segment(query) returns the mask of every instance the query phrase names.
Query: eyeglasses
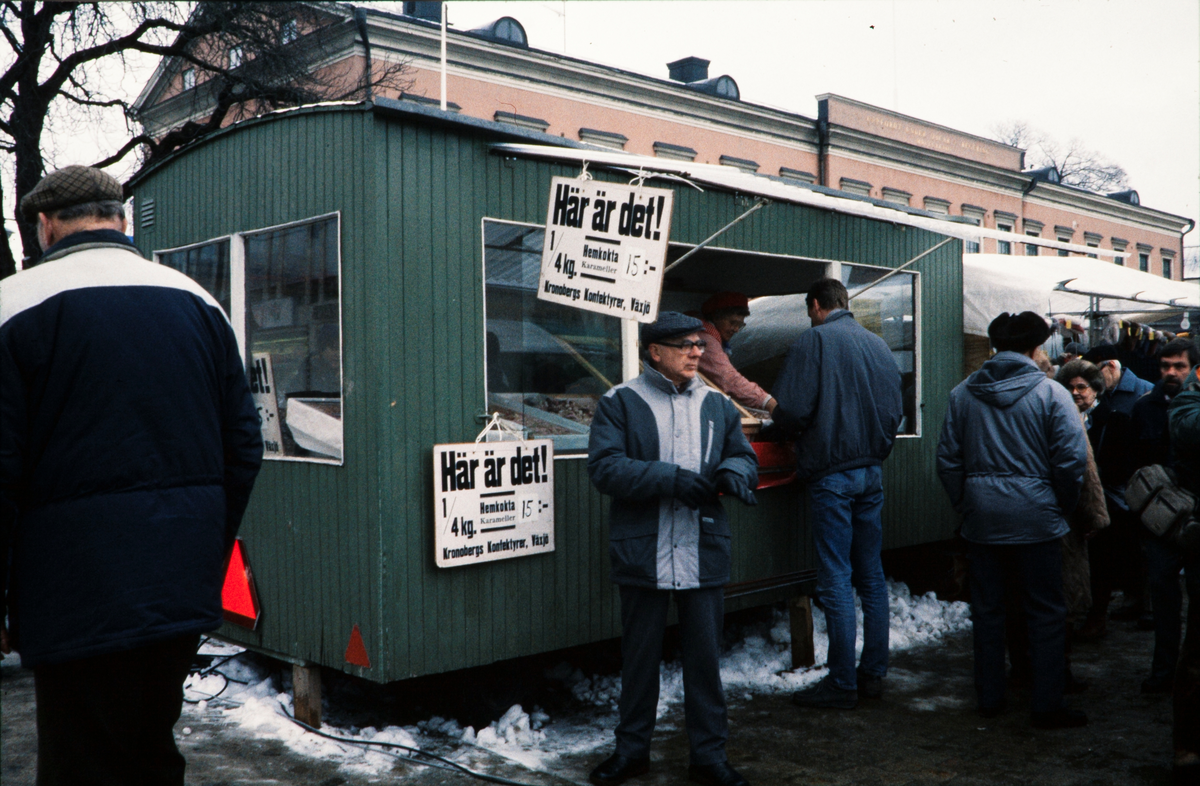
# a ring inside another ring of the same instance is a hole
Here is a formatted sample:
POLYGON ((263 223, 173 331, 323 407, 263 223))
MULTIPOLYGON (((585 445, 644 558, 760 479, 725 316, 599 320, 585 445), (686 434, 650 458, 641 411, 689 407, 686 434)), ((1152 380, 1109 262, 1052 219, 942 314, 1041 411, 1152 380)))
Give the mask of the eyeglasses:
POLYGON ((1073 392, 1081 393, 1091 389, 1091 385, 1084 383, 1069 386, 1069 390, 1073 392))
POLYGON ((707 347, 707 343, 704 339, 693 341, 686 341, 679 343, 656 342, 663 346, 671 347, 676 349, 680 349, 689 352, 693 348, 697 348, 702 354, 707 347))

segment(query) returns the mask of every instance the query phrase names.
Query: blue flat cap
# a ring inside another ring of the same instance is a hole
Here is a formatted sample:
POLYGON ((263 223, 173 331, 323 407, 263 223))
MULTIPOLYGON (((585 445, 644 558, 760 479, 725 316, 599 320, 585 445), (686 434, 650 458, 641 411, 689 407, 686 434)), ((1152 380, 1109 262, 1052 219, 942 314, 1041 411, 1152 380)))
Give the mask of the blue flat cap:
POLYGON ((656 322, 640 325, 640 340, 643 347, 647 346, 652 343, 658 343, 665 339, 691 334, 702 330, 702 320, 677 312, 667 311, 660 312, 656 322))

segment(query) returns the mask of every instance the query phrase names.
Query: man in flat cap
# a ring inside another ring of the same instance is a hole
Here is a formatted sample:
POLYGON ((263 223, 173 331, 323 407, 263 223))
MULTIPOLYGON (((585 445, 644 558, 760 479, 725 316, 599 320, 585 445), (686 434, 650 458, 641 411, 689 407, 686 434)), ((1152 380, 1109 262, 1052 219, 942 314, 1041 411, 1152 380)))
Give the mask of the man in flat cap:
POLYGON ((96 168, 71 166, 48 175, 20 202, 25 217, 36 222, 44 255, 39 264, 0 282, 0 582, 10 628, 0 631, 2 651, 19 650, 23 666, 34 670, 37 707, 38 784, 183 784, 185 763, 174 742, 172 728, 181 712, 182 688, 201 634, 222 624, 221 592, 224 565, 262 459, 261 430, 233 331, 219 304, 190 277, 142 258, 126 236, 121 184, 96 168))
POLYGON ((776 405, 776 400, 762 388, 742 375, 731 362, 732 351, 729 344, 733 337, 744 328, 749 312, 749 300, 745 295, 737 292, 720 292, 707 299, 701 306, 702 326, 712 350, 701 354, 698 371, 710 382, 743 406, 773 412, 776 405))
POLYGON ((1086 726, 1086 714, 1066 707, 1063 700, 1066 611, 1062 582, 1061 538, 1069 532, 1068 518, 1079 500, 1087 458, 1086 436, 1077 410, 1067 389, 1045 377, 1032 357, 1049 335, 1047 322, 1034 312, 1003 313, 989 325, 989 335, 997 354, 952 391, 937 451, 937 471, 954 507, 963 519, 961 534, 968 543, 975 659, 975 683, 980 713, 992 718, 1005 710, 1005 584, 1020 584, 1033 669, 1032 724, 1039 729, 1086 726))
POLYGON ((717 493, 736 497, 745 504, 756 505, 757 457, 742 432, 739 414, 728 399, 704 385, 696 376, 699 359, 708 349, 700 320, 675 312, 662 312, 655 323, 642 326, 640 337, 646 366, 642 376, 611 389, 600 401, 591 428, 587 471, 597 490, 612 497, 610 520, 611 574, 621 594, 623 667, 619 723, 616 730, 616 752, 589 775, 593 784, 617 784, 647 771, 659 692, 659 667, 670 599, 674 595, 681 628, 686 721, 691 751, 689 777, 694 782, 711 786, 743 786, 747 783, 727 762, 728 723, 718 660, 723 620, 723 587, 731 576, 730 524, 717 493))

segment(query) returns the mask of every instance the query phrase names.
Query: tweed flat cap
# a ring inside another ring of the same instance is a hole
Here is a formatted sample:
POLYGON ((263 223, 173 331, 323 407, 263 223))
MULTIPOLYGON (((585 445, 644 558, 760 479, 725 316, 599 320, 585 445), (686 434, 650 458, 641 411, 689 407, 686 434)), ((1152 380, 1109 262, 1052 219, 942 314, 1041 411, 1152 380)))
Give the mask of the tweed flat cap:
POLYGON ((668 311, 659 313, 657 321, 653 323, 640 325, 640 339, 643 347, 647 346, 652 343, 658 343, 662 340, 697 332, 702 330, 703 324, 699 319, 678 312, 668 311))
POLYGON ((121 183, 113 177, 102 171, 91 167, 72 165, 53 172, 43 178, 20 202, 21 212, 28 221, 35 221, 38 213, 52 213, 61 209, 90 202, 113 201, 124 202, 124 195, 121 183))
POLYGON ((997 351, 1008 351, 1025 352, 1044 343, 1050 335, 1050 329, 1045 319, 1030 310, 1017 314, 1003 313, 993 320, 988 327, 988 335, 997 351))

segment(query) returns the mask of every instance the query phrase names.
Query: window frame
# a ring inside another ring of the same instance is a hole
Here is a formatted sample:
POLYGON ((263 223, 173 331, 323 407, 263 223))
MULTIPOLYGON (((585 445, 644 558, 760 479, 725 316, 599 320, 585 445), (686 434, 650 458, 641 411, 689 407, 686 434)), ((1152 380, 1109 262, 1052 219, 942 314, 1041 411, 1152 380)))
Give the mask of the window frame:
MULTIPOLYGON (((924 437, 923 310, 922 299, 923 273, 906 268, 900 275, 912 275, 914 335, 914 416, 913 433, 895 435, 897 439, 916 439, 924 437)), ((545 230, 543 224, 484 216, 480 220, 481 253, 479 257, 482 313, 480 338, 483 349, 483 364, 479 370, 483 384, 483 411, 490 411, 488 393, 487 322, 486 232, 488 222, 498 224, 545 230)), ((706 250, 801 261, 823 265, 826 276, 841 280, 842 266, 846 265, 879 271, 882 276, 895 269, 867 263, 783 254, 711 245, 706 250)), ((640 353, 638 342, 639 323, 633 320, 620 320, 622 378, 620 384, 636 378, 641 374, 639 369, 640 353)), ((587 452, 562 452, 556 450, 554 460, 586 460, 587 452)), ((671 242, 670 246, 693 248, 694 244, 671 242)))
POLYGON ((229 241, 230 289, 230 314, 226 315, 232 327, 245 370, 249 370, 250 362, 246 324, 247 319, 245 242, 247 238, 329 220, 336 219, 336 261, 338 280, 338 305, 339 397, 342 403, 342 419, 343 446, 341 459, 316 456, 302 456, 264 455, 264 460, 298 462, 308 464, 321 464, 344 466, 347 452, 345 445, 346 422, 344 294, 342 234, 342 212, 338 210, 285 223, 220 235, 204 240, 180 246, 152 251, 153 262, 164 265, 160 256, 189 250, 223 241, 229 241))

